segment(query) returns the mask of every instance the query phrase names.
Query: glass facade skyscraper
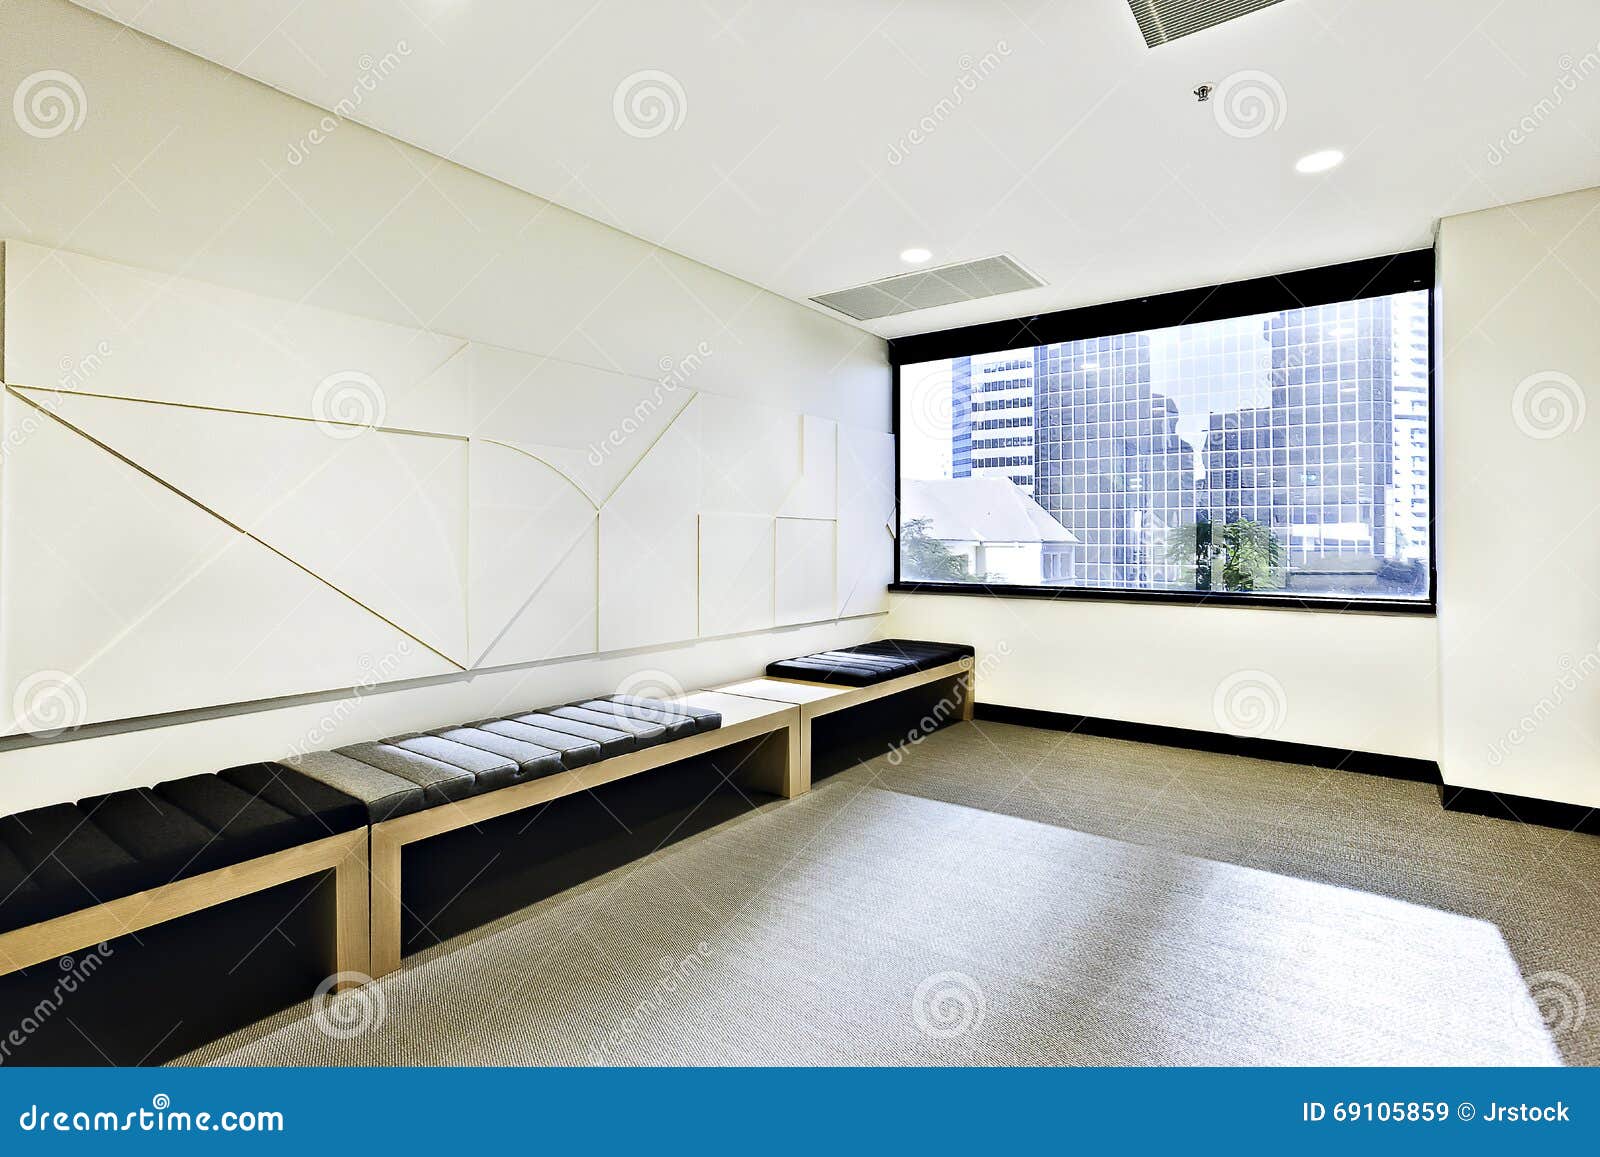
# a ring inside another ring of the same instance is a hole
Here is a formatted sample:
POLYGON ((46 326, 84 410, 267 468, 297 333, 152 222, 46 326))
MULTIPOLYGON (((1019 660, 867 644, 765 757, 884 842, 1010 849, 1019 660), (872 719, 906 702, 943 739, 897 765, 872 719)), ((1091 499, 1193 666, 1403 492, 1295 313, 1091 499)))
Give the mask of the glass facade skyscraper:
POLYGON ((1426 293, 1414 292, 954 359, 951 370, 953 477, 1002 474, 1024 489, 1078 541, 1072 585, 1117 589, 1213 589, 1210 560, 1230 543, 1238 554, 1257 543, 1251 589, 1414 596, 1426 592, 1428 545, 1428 307, 1426 293))

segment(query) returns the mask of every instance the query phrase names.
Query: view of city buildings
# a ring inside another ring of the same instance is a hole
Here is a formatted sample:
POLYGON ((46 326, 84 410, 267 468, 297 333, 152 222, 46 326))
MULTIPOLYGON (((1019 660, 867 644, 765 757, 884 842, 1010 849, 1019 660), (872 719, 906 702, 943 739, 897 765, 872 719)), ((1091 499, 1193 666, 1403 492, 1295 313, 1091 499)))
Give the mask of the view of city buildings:
POLYGON ((1275 543, 1274 589, 1311 594, 1343 593, 1419 597, 1426 594, 1429 551, 1429 307, 1424 291, 950 360, 947 378, 910 375, 928 390, 949 389, 949 479, 1005 477, 1072 535, 1073 553, 1046 560, 1042 582, 1125 589, 1224 589, 1196 559, 1224 528, 1235 523, 1275 543))

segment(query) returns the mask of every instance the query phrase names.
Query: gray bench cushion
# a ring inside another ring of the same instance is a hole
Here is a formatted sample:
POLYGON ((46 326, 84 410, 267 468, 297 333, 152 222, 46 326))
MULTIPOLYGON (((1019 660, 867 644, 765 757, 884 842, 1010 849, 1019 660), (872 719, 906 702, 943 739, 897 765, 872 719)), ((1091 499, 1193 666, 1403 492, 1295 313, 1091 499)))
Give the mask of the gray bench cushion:
POLYGON ((376 823, 419 810, 428 805, 421 785, 334 751, 319 751, 283 758, 280 762, 309 777, 361 801, 366 805, 371 822, 376 823))
POLYGON ((720 712, 679 702, 667 702, 630 695, 614 695, 605 697, 605 701, 647 711, 659 710, 689 717, 694 720, 698 731, 714 730, 720 727, 722 718, 720 712))
POLYGON ((554 714, 555 708, 548 712, 539 712, 512 717, 511 721, 560 733, 599 744, 602 760, 634 750, 639 745, 636 736, 617 727, 601 726, 554 714))
POLYGON ((524 777, 518 761, 480 748, 452 741, 432 734, 415 734, 384 739, 381 743, 468 771, 475 779, 472 794, 479 794, 520 782, 524 777))
POLYGON ((522 779, 536 778, 563 770, 564 766, 559 752, 527 741, 475 727, 456 727, 435 733, 441 739, 496 755, 514 761, 520 770, 522 779))
POLYGON ((566 769, 571 769, 595 762, 603 757, 600 742, 565 732, 555 731, 513 719, 483 721, 470 725, 473 729, 505 737, 555 751, 566 769))
POLYGON ((665 728, 667 740, 676 739, 697 733, 696 721, 688 716, 671 712, 661 706, 649 708, 605 700, 589 700, 573 705, 581 709, 665 728))
POLYGON ((648 746, 661 741, 666 737, 666 727, 641 720, 626 718, 618 714, 568 705, 551 709, 549 714, 570 721, 608 728, 635 736, 639 746, 648 746))
POLYGON ((381 742, 368 742, 336 749, 341 754, 417 784, 424 791, 425 806, 430 807, 473 795, 476 784, 476 777, 465 769, 381 742))
POLYGON ((371 824, 590 763, 721 726, 719 712, 635 696, 613 696, 500 719, 485 720, 291 757, 280 762, 317 781, 363 802, 371 824))

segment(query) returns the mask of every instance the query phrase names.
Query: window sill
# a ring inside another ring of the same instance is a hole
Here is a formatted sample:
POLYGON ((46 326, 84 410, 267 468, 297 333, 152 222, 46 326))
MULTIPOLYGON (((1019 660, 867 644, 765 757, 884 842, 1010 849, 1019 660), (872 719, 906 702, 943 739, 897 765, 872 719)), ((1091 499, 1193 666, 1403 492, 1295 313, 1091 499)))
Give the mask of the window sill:
POLYGON ((1090 601, 1188 606, 1207 606, 1318 612, 1415 616, 1436 616, 1436 600, 1304 598, 1282 595, 1253 595, 1174 591, 1133 591, 1072 588, 1017 586, 994 587, 977 584, 894 582, 887 588, 893 593, 927 594, 1062 601, 1090 601))

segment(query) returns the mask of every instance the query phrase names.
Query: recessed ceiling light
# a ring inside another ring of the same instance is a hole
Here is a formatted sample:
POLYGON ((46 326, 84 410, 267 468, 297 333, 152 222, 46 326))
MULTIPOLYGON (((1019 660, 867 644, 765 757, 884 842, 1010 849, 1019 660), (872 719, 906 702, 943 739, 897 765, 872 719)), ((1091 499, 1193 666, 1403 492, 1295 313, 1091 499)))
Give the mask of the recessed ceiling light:
POLYGON ((1303 174, 1315 174, 1328 171, 1340 165, 1345 159, 1343 152, 1335 148, 1312 153, 1300 159, 1295 165, 1296 171, 1303 174))
POLYGON ((910 264, 922 264, 931 259, 931 251, 925 248, 915 247, 903 250, 900 254, 900 259, 904 262, 910 264))

